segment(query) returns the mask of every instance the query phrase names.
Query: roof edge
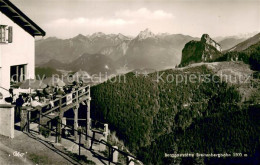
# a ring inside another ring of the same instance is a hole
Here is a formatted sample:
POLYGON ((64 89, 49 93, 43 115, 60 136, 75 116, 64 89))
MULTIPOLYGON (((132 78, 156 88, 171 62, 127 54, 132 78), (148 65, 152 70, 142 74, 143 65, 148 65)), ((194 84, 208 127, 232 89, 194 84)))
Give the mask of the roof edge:
POLYGON ((4 14, 14 22, 17 24, 26 31, 34 37, 37 36, 45 36, 46 34, 46 32, 42 29, 28 17, 19 9, 11 2, 8 0, 0 0, 0 2, 2 2, 6 4, 7 5, 6 8, 10 7, 12 9, 17 13, 14 13, 19 15, 17 16, 21 16, 25 21, 26 19, 26 23, 28 23, 34 28, 29 29, 28 26, 23 25, 21 24, 25 22, 22 22, 20 18, 20 20, 15 20, 13 16, 12 18, 11 12, 9 10, 5 10, 1 8, 4 6, 0 6, 0 11, 4 14), (37 33, 34 32, 33 29, 36 29, 37 31, 37 33))

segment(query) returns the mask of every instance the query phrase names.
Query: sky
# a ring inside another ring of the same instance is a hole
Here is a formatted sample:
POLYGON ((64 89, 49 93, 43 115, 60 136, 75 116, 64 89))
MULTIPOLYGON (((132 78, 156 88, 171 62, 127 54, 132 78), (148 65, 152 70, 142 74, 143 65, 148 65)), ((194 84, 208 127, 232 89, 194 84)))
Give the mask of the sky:
POLYGON ((256 32, 260 32, 260 0, 173 0, 9 0, 13 3, 44 30, 46 31, 46 37, 71 38, 79 34, 88 35, 97 32, 103 32, 107 34, 114 33, 121 33, 125 35, 136 36, 141 31, 148 28, 156 34, 161 33, 179 34, 179 33, 196 37, 200 37, 202 34, 207 33, 213 37, 238 35, 256 32))

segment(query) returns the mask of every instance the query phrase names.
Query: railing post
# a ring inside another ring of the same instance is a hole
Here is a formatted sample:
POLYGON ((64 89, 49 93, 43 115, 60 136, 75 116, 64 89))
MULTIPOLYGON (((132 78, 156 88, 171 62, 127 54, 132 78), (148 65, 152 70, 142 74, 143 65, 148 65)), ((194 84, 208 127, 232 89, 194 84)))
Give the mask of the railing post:
POLYGON ((76 107, 74 109, 74 136, 75 140, 74 138, 75 142, 77 140, 77 136, 78 124, 78 105, 76 105, 76 107))
POLYGON ((76 102, 78 105, 79 101, 79 90, 77 90, 76 93, 76 102))
POLYGON ((58 130, 58 123, 57 123, 55 131, 55 142, 58 143, 58 136, 57 138, 58 130))
POLYGON ((93 135, 91 143, 90 150, 92 150, 93 145, 95 138, 95 132, 93 132, 93 135))
POLYGON ((59 113, 60 115, 58 116, 56 130, 56 143, 61 143, 61 115, 62 113, 63 115, 62 110, 62 98, 63 97, 59 98, 59 113))
POLYGON ((81 145, 81 131, 77 132, 79 133, 79 155, 80 157, 81 145))
MULTIPOLYGON (((88 96, 87 105, 87 114, 86 119, 87 117, 86 124, 86 134, 89 135, 90 131, 91 120, 90 115, 90 104, 91 100, 90 93, 90 89, 89 85, 87 91, 89 98, 88 96)), ((85 137, 87 138, 85 138, 87 142, 88 145, 88 136, 85 137)))
POLYGON ((74 132, 74 140, 77 141, 78 131, 77 133, 78 127, 78 110, 79 106, 78 97, 78 90, 74 91, 72 95, 75 93, 76 93, 75 96, 76 105, 77 106, 73 107, 74 115, 74 128, 73 126, 74 132))
POLYGON ((127 165, 134 165, 135 164, 133 160, 135 160, 130 156, 126 156, 127 160, 127 165))
POLYGON ((57 132, 57 142, 60 143, 61 143, 61 119, 59 115, 57 125, 57 130, 56 128, 57 132))
POLYGON ((42 108, 40 107, 38 108, 39 112, 39 122, 38 126, 39 134, 41 134, 41 129, 40 131, 41 126, 41 122, 42 114, 42 108))
POLYGON ((108 157, 109 165, 110 165, 111 159, 111 148, 112 147, 108 146, 108 157))
POLYGON ((118 163, 118 155, 119 153, 117 149, 119 148, 116 146, 112 146, 112 162, 117 163, 118 163))
MULTIPOLYGON (((51 121, 49 121, 48 124, 48 129, 51 130, 52 130, 51 123, 51 121)), ((50 130, 49 137, 51 135, 51 131, 50 130)))
POLYGON ((27 132, 30 133, 30 119, 31 117, 30 118, 31 114, 30 112, 32 111, 27 110, 27 132))
POLYGON ((59 110, 61 113, 62 105, 62 98, 59 98, 59 110))

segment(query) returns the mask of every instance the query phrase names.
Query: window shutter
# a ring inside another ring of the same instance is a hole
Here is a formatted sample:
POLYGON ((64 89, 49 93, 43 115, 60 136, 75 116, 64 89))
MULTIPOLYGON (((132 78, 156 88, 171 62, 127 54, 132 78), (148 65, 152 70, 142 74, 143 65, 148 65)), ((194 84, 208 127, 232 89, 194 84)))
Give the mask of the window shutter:
POLYGON ((2 27, 0 25, 0 42, 2 42, 2 27))
POLYGON ((4 26, 0 25, 0 42, 3 42, 3 27, 4 26))
POLYGON ((13 39, 13 28, 14 27, 10 26, 8 28, 8 43, 12 43, 13 39))

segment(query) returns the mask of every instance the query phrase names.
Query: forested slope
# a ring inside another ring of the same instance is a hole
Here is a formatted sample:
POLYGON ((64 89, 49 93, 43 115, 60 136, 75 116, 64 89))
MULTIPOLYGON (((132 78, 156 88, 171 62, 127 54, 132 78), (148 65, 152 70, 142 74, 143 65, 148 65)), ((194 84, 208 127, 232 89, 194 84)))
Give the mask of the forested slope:
POLYGON ((118 77, 112 78, 113 82, 109 81, 98 85, 91 88, 91 94, 93 99, 91 103, 92 117, 109 123, 110 128, 116 131, 119 138, 123 140, 130 151, 136 154, 140 160, 147 164, 169 164, 172 160, 166 159, 164 153, 194 153, 198 152, 205 153, 218 153, 235 151, 248 153, 249 155, 253 155, 257 146, 259 146, 259 123, 256 117, 259 116, 259 107, 248 109, 247 105, 241 103, 241 97, 235 85, 230 85, 224 82, 212 82, 214 73, 204 65, 195 67, 183 69, 168 70, 152 73, 148 75, 135 75, 133 72, 126 75, 126 82, 118 81, 118 77), (185 81, 185 77, 189 78, 191 75, 201 78, 194 81, 185 81), (181 83, 178 76, 183 75, 183 80, 181 83))

